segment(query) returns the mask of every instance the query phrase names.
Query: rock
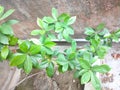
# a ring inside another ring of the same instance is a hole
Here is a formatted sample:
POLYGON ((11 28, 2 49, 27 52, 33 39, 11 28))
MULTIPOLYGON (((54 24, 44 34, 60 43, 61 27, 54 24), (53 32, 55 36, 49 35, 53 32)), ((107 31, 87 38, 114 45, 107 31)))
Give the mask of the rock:
POLYGON ((20 70, 14 67, 14 68, 9 66, 8 62, 6 61, 2 61, 4 62, 0 62, 0 90, 14 90, 14 88, 15 88, 18 81, 20 77, 20 70))

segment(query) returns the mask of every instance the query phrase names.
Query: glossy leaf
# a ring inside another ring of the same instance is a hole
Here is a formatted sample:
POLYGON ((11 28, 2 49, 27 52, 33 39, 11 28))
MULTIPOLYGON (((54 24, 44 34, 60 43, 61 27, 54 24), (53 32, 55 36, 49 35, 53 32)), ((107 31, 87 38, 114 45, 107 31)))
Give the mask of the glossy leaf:
POLYGON ((0 6, 0 17, 3 15, 4 11, 4 7, 2 6, 0 6))
POLYGON ((43 69, 47 68, 49 64, 50 63, 46 60, 45 60, 41 62, 40 63, 38 67, 38 68, 43 69))
POLYGON ((63 54, 59 54, 58 57, 57 61, 56 61, 58 64, 63 65, 68 64, 67 60, 66 60, 64 55, 63 54))
POLYGON ((37 18, 37 24, 42 30, 44 28, 43 23, 43 21, 39 18, 37 18))
POLYGON ((48 24, 56 22, 55 21, 53 18, 49 17, 44 17, 43 20, 44 21, 48 23, 48 24))
POLYGON ((12 66, 16 66, 21 64, 26 60, 27 56, 23 54, 21 54, 13 56, 11 61, 10 62, 11 67, 12 66))
POLYGON ((9 20, 5 22, 6 24, 11 25, 17 24, 19 21, 17 20, 9 20))
POLYGON ((59 41, 61 41, 63 38, 62 33, 59 33, 58 36, 57 36, 59 41))
POLYGON ((18 40, 18 38, 14 36, 11 36, 9 39, 9 45, 13 46, 17 44, 18 40))
POLYGON ((70 15, 66 13, 62 13, 58 18, 58 20, 65 20, 65 18, 70 17, 70 15))
POLYGON ((5 44, 9 44, 8 39, 9 38, 1 33, 0 34, 0 43, 5 44))
POLYGON ((46 41, 44 45, 49 48, 50 48, 56 45, 56 43, 51 41, 48 41, 47 43, 46 41))
POLYGON ((30 57, 32 61, 33 67, 36 68, 39 66, 39 62, 41 61, 42 57, 40 54, 36 54, 31 56, 30 57))
POLYGON ((86 69, 90 69, 91 66, 90 65, 88 61, 81 59, 79 61, 82 68, 86 69))
POLYGON ((47 73, 47 74, 50 78, 51 77, 54 75, 54 65, 51 61, 46 69, 47 73))
POLYGON ((40 52, 41 46, 39 45, 34 45, 34 44, 30 46, 29 53, 32 55, 36 54, 40 52))
POLYGON ((101 90, 101 87, 100 82, 96 76, 93 72, 90 72, 91 78, 91 82, 92 84, 95 89, 96 90, 101 90))
POLYGON ((62 71, 64 72, 68 70, 68 64, 64 64, 62 67, 62 71))
POLYGON ((90 27, 86 27, 88 28, 85 28, 85 33, 83 33, 87 35, 91 35, 96 32, 90 27))
POLYGON ((63 36, 66 41, 68 42, 72 42, 72 39, 66 31, 64 29, 63 34, 63 36))
POLYGON ((9 10, 3 14, 3 15, 0 19, 1 20, 5 19, 6 18, 12 14, 15 10, 13 9, 11 9, 9 10))
POLYGON ((106 72, 110 71, 110 67, 107 65, 96 65, 92 67, 92 70, 96 72, 104 73, 108 73, 106 72))
POLYGON ((82 75, 81 80, 81 84, 85 84, 89 82, 90 80, 90 76, 91 78, 89 70, 88 72, 86 72, 82 75))
POLYGON ((74 16, 68 19, 70 20, 67 21, 67 25, 69 25, 73 24, 76 20, 76 16, 74 16))
POLYGON ((9 53, 9 49, 8 46, 4 46, 1 51, 1 57, 4 59, 6 59, 9 53))
POLYGON ((29 41, 26 41, 22 42, 19 46, 20 50, 25 53, 28 52, 28 51, 30 47, 30 42, 29 41))
POLYGON ((89 71, 86 69, 79 69, 81 70, 77 70, 74 74, 74 78, 78 78, 84 74, 85 73, 89 71))
POLYGON ((5 23, 1 25, 0 28, 0 32, 7 35, 13 35, 14 34, 11 26, 5 23))
POLYGON ((48 37, 51 39, 56 39, 56 36, 54 34, 50 33, 49 32, 48 37))
POLYGON ((96 28, 96 30, 99 30, 97 31, 102 30, 103 30, 105 26, 105 24, 104 23, 100 23, 96 28))
POLYGON ((56 8, 52 8, 52 15, 55 20, 57 20, 58 14, 57 9, 56 8))
POLYGON ((32 62, 30 56, 27 56, 27 58, 24 63, 24 70, 26 74, 29 74, 31 72, 32 68, 32 62))
POLYGON ((36 29, 38 30, 33 30, 31 33, 31 35, 40 35, 40 30, 36 29))

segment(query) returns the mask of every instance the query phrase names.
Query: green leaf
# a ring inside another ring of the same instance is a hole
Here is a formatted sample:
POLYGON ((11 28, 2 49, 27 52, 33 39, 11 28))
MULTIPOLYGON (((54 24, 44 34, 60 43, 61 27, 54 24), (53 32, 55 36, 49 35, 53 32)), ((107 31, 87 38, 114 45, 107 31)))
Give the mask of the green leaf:
POLYGON ((88 72, 86 72, 82 75, 81 80, 81 84, 85 84, 89 82, 90 80, 90 76, 91 78, 89 70, 88 72))
POLYGON ((83 55, 84 60, 90 61, 88 60, 90 60, 92 55, 91 52, 85 51, 83 55))
POLYGON ((68 64, 64 64, 62 67, 62 71, 64 72, 68 70, 68 64))
POLYGON ((38 65, 39 67, 39 62, 41 61, 42 57, 40 54, 36 54, 31 56, 30 57, 32 61, 33 67, 36 68, 37 68, 38 65))
POLYGON ((95 35, 95 39, 96 41, 101 39, 100 38, 98 35, 98 34, 95 35))
POLYGON ((81 59, 79 61, 82 68, 86 69, 90 69, 91 66, 88 61, 81 59))
POLYGON ((67 21, 67 25, 69 25, 73 24, 76 20, 76 16, 74 16, 68 19, 70 20, 67 21))
POLYGON ((27 58, 24 63, 24 70, 26 74, 29 74, 31 72, 32 68, 32 61, 30 57, 31 56, 27 56, 27 58))
POLYGON ((49 63, 47 60, 45 60, 41 62, 40 63, 38 67, 40 69, 44 69, 48 67, 49 63))
POLYGON ((103 37, 106 38, 108 38, 112 36, 107 28, 104 28, 103 31, 102 31, 99 33, 98 34, 103 37))
POLYGON ((69 35, 67 31, 66 33, 65 29, 63 32, 63 36, 66 41, 68 42, 72 42, 72 39, 69 35))
POLYGON ((91 45, 95 48, 99 45, 100 41, 101 40, 97 40, 97 41, 94 39, 90 39, 90 41, 91 45))
POLYGON ((43 24, 44 24, 42 20, 39 18, 37 18, 37 24, 42 30, 44 28, 43 24))
POLYGON ((36 45, 32 44, 30 48, 29 53, 32 55, 36 54, 40 52, 41 46, 40 45, 36 45))
POLYGON ((44 29, 47 31, 49 31, 54 30, 55 26, 54 24, 50 24, 44 29))
POLYGON ((17 44, 18 40, 18 38, 14 36, 11 36, 9 39, 9 45, 13 46, 17 44))
POLYGON ((67 27, 64 29, 68 34, 73 35, 74 35, 74 31, 71 27, 67 27))
POLYGON ((54 34, 50 33, 49 32, 48 37, 51 39, 56 39, 56 36, 54 34))
POLYGON ((77 53, 73 52, 67 56, 70 58, 68 59, 72 60, 76 58, 76 54, 77 53))
POLYGON ((9 10, 3 14, 3 15, 0 19, 1 20, 5 19, 6 18, 12 14, 15 10, 13 9, 11 9, 9 10))
POLYGON ((105 58, 104 57, 107 52, 109 48, 106 46, 103 46, 99 47, 99 48, 96 53, 98 53, 96 54, 100 57, 99 58, 103 59, 101 58, 105 58))
POLYGON ((56 45, 56 43, 51 41, 48 41, 47 43, 46 41, 44 45, 49 48, 50 48, 56 45))
POLYGON ((79 72, 78 70, 74 72, 74 78, 79 78, 80 77, 79 72))
POLYGON ((7 35, 13 35, 14 33, 12 28, 11 25, 9 25, 5 23, 1 25, 0 28, 0 32, 7 35))
POLYGON ((38 30, 33 30, 31 33, 31 35, 40 35, 40 30, 36 29, 38 30))
POLYGON ((104 33, 105 31, 104 37, 107 38, 111 37, 111 35, 108 29, 106 28, 104 28, 104 33))
POLYGON ((2 6, 0 6, 0 17, 3 15, 4 11, 4 7, 2 6))
POLYGON ((85 33, 83 33, 87 35, 91 35, 96 32, 92 29, 94 28, 88 27, 86 28, 85 29, 85 33))
POLYGON ((48 23, 49 24, 56 22, 55 21, 53 18, 49 17, 44 17, 43 20, 44 21, 48 23))
POLYGON ((92 85, 94 86, 95 90, 101 90, 101 87, 100 82, 96 76, 93 72, 90 72, 92 85))
POLYGON ((0 43, 5 44, 9 44, 8 41, 8 37, 4 35, 1 33, 0 34, 0 43))
POLYGON ((59 33, 63 31, 63 27, 61 23, 62 22, 56 22, 55 25, 55 32, 59 33))
POLYGON ((83 69, 79 71, 79 76, 81 76, 85 73, 89 71, 87 69, 83 69))
POLYGON ((92 70, 96 72, 104 73, 108 73, 106 72, 110 71, 111 68, 107 65, 98 65, 100 66, 96 65, 92 67, 92 70))
POLYGON ((11 67, 12 66, 16 66, 21 64, 26 60, 27 56, 28 55, 23 54, 19 54, 14 56, 13 56, 10 62, 11 67))
POLYGON ((19 22, 18 20, 9 20, 5 22, 5 23, 9 25, 13 25, 19 22))
POLYGON ((66 13, 62 13, 58 18, 58 20, 65 20, 65 18, 70 17, 70 15, 66 13))
POLYGON ((67 60, 66 60, 64 55, 63 54, 59 54, 58 57, 57 61, 56 62, 61 65, 65 65, 68 64, 67 60))
POLYGON ((118 37, 120 37, 120 30, 119 28, 116 32, 115 30, 115 35, 118 37))
POLYGON ((53 8, 52 9, 52 14, 53 18, 57 21, 58 14, 57 9, 53 8))
POLYGON ((19 46, 20 50, 25 53, 28 52, 29 49, 31 44, 30 43, 29 41, 26 41, 22 42, 19 46))
POLYGON ((95 52, 95 47, 91 45, 90 48, 91 51, 94 52, 95 52))
POLYGON ((58 36, 57 36, 59 41, 61 41, 63 38, 62 33, 59 33, 58 36))
POLYGON ((41 53, 46 53, 52 55, 53 53, 53 51, 49 48, 42 46, 41 47, 41 53))
POLYGON ((9 50, 8 46, 4 46, 1 51, 1 57, 4 59, 6 59, 8 55, 9 51, 9 50))
POLYGON ((100 23, 96 28, 96 30, 99 30, 97 31, 102 30, 103 30, 105 26, 105 24, 104 23, 100 23))
POLYGON ((40 34, 43 35, 47 32, 44 30, 40 30, 40 34))
POLYGON ((51 61, 46 69, 47 73, 47 74, 50 78, 51 77, 54 75, 54 65, 51 61))

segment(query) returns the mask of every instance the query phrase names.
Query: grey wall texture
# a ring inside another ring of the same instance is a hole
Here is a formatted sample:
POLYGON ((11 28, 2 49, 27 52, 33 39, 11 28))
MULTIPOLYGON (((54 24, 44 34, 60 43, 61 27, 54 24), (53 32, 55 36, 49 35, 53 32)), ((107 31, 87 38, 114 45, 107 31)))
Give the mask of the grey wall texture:
MULTIPOLYGON (((94 27, 100 23, 105 23, 107 28, 111 31, 112 31, 116 30, 120 28, 120 0, 0 0, 0 5, 4 6, 6 9, 7 10, 11 8, 15 9, 16 10, 14 14, 7 19, 17 19, 21 22, 13 26, 16 36, 22 39, 31 38, 30 33, 33 29, 37 29, 39 27, 36 25, 36 21, 37 17, 43 18, 41 17, 51 15, 51 11, 52 7, 55 7, 58 11, 60 13, 66 12, 71 14, 73 16, 77 16, 77 19, 74 25, 73 26, 75 31, 75 35, 74 38, 84 38, 84 33, 83 35, 84 29, 85 27, 90 26, 94 27)), ((119 58, 118 60, 113 59, 111 55, 113 53, 119 53, 119 45, 114 45, 113 48, 106 57, 104 61, 101 63, 106 63, 110 65, 112 68, 111 72, 107 74, 103 75, 100 76, 103 88, 103 90, 120 90, 120 73, 119 75, 120 70, 119 67, 120 62, 119 58)))
POLYGON ((23 39, 32 37, 30 35, 30 31, 37 28, 36 21, 37 17, 43 18, 41 17, 51 15, 51 11, 52 7, 58 8, 57 9, 60 14, 61 13, 65 12, 69 13, 74 16, 77 16, 77 19, 74 25, 73 25, 75 32, 75 38, 84 38, 83 31, 84 33, 84 28, 87 26, 95 26, 102 22, 106 24, 106 27, 110 29, 111 31, 114 30, 118 29, 120 26, 120 0, 0 0, 0 5, 3 5, 6 9, 13 8, 16 10, 15 12, 10 18, 18 19, 20 22, 20 23, 14 26, 14 30, 17 36, 23 39))

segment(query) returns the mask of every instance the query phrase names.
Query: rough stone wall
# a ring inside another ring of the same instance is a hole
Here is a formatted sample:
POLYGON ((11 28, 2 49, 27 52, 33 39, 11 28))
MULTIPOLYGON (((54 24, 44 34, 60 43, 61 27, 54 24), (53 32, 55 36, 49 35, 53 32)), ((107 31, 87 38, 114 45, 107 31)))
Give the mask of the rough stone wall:
MULTIPOLYGON (((75 38, 84 38, 83 31, 84 31, 84 27, 89 26, 95 26, 100 23, 103 22, 105 23, 107 28, 109 28, 111 32, 112 31, 118 29, 120 26, 120 0, 0 0, 0 5, 3 5, 6 9, 12 8, 16 9, 15 13, 8 19, 17 19, 21 22, 13 26, 16 36, 17 36, 22 39, 29 38, 31 38, 30 33, 31 30, 38 28, 36 24, 36 18, 39 17, 41 18, 46 15, 51 15, 51 8, 53 7, 57 8, 59 13, 66 12, 71 14, 77 16, 77 20, 75 24, 73 26, 75 30, 75 38)), ((120 49, 119 48, 118 46, 114 46, 116 47, 116 50, 113 49, 110 54, 106 57, 106 61, 103 63, 107 63, 110 64, 113 69, 112 70, 109 75, 110 75, 110 77, 106 82, 106 76, 108 75, 101 76, 101 78, 103 85, 103 90, 120 90, 119 85, 119 80, 120 82, 119 76, 119 72, 120 72, 119 68, 119 64, 120 64, 119 60, 113 60, 112 56, 111 58, 111 53, 114 52, 118 52, 116 51, 120 49), (112 83, 111 81, 112 79, 112 83)), ((37 81, 34 81, 34 83, 36 82, 37 84, 37 81)), ((36 88, 39 86, 35 86, 36 88)), ((28 82, 27 85, 29 85, 28 82)), ((38 79, 37 76, 36 78, 38 79)), ((31 86, 31 83, 30 84, 31 86)))
POLYGON ((84 37, 83 33, 84 29, 84 27, 89 26, 95 26, 100 23, 103 22, 105 23, 107 27, 111 30, 115 30, 119 28, 117 27, 120 27, 120 0, 0 0, 0 5, 2 5, 7 9, 12 8, 16 9, 16 12, 9 18, 14 18, 20 20, 20 23, 14 26, 14 29, 17 36, 23 39, 26 38, 30 38, 30 31, 37 28, 36 22, 36 18, 39 17, 41 18, 46 15, 51 15, 51 8, 54 7, 58 9, 59 13, 66 12, 71 14, 77 16, 77 20, 75 24, 73 26, 75 30, 75 38, 79 38, 84 37))

